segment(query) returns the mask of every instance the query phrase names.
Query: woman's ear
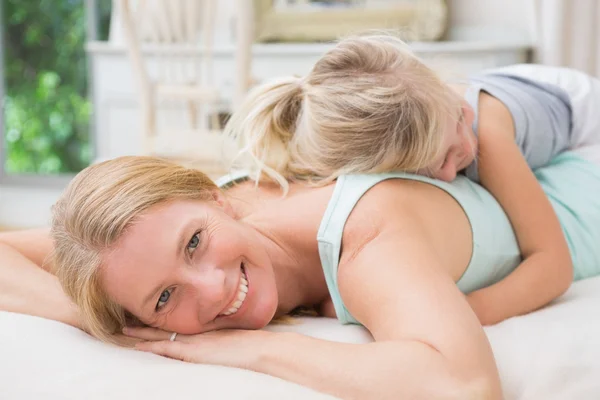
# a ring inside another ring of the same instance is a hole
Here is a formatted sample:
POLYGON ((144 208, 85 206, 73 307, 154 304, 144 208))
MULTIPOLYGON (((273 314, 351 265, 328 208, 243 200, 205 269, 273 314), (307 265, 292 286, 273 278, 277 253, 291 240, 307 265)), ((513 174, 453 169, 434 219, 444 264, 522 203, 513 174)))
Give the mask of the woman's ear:
POLYGON ((231 204, 221 190, 218 189, 213 191, 213 198, 216 203, 224 210, 226 214, 233 218, 234 216, 235 218, 235 213, 231 204))

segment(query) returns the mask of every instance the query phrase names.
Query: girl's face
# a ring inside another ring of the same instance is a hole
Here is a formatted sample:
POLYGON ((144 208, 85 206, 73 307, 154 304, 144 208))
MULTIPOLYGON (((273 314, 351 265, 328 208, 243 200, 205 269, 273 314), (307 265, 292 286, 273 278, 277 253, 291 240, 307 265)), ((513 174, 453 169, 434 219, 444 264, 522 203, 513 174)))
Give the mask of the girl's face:
POLYGON ((447 182, 453 181, 456 177, 458 172, 464 169, 472 163, 477 153, 477 139, 473 131, 472 125, 474 118, 474 112, 471 106, 463 101, 461 112, 459 119, 453 118, 450 119, 443 137, 442 149, 439 157, 432 162, 430 166, 418 171, 418 173, 424 175, 447 182))
POLYGON ((105 257, 101 273, 102 284, 111 298, 147 325, 184 334, 191 334, 226 328, 260 329, 270 322, 277 310, 278 298, 272 265, 257 232, 234 218, 231 209, 219 193, 215 203, 186 200, 177 200, 155 206, 146 211, 139 220, 131 225, 110 253, 105 257))

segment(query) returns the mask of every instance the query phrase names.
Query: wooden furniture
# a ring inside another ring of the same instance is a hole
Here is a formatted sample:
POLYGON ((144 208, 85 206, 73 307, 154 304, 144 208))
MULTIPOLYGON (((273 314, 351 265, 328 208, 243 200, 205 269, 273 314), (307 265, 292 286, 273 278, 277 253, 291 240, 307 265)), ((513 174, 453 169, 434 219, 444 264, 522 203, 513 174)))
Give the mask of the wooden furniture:
MULTIPOLYGON (((139 108, 139 127, 142 139, 140 153, 191 161, 202 164, 214 164, 226 157, 223 153, 231 150, 223 137, 219 111, 223 109, 223 94, 215 79, 214 70, 214 37, 217 0, 116 0, 129 60, 136 89, 139 108)), ((250 62, 252 8, 247 0, 237 0, 238 7, 236 17, 238 30, 235 55, 234 93, 237 101, 241 98, 248 87, 250 62)))

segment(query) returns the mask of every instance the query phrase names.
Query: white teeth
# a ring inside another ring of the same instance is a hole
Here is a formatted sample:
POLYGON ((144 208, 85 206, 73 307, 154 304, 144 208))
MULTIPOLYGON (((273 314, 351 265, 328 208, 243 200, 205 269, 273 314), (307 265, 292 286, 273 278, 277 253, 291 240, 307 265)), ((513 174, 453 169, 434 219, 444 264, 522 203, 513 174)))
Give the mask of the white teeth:
POLYGON ((236 296, 236 299, 226 311, 220 315, 228 316, 233 314, 237 312, 243 303, 247 295, 248 289, 248 282, 246 278, 245 272, 242 268, 242 275, 240 278, 240 283, 238 287, 238 292, 236 296))

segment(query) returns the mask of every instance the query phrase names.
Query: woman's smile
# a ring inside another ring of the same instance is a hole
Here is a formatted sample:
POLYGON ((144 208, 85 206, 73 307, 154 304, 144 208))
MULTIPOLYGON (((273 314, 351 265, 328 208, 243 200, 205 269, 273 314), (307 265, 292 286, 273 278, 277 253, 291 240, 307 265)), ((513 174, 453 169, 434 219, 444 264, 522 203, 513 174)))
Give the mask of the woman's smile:
POLYGON ((240 267, 241 275, 240 273, 239 282, 234 293, 234 298, 230 301, 228 305, 225 309, 219 316, 230 316, 236 314, 240 309, 244 303, 248 293, 249 289, 249 285, 247 276, 243 262, 240 267))

